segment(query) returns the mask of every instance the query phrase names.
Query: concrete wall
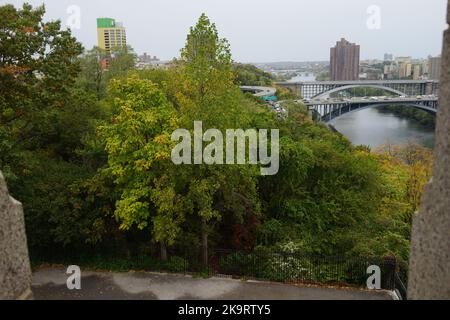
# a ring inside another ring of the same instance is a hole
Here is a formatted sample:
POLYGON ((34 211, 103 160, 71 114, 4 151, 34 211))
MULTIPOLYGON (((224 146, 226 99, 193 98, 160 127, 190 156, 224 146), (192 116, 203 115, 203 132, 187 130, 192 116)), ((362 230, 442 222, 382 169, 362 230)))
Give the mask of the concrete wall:
POLYGON ((21 203, 10 197, 4 178, 0 171, 0 299, 30 299, 32 296, 30 288, 31 284, 31 274, 25 230, 24 217, 23 211, 21 203))
MULTIPOLYGON (((408 299, 450 299, 450 29, 444 33, 444 42, 440 83, 439 106, 437 124, 435 154, 435 168, 432 182, 428 185, 423 197, 420 212, 414 217, 412 235, 412 247, 410 263, 410 270, 408 288, 408 299)), ((448 5, 447 21, 450 21, 450 2, 448 5)))

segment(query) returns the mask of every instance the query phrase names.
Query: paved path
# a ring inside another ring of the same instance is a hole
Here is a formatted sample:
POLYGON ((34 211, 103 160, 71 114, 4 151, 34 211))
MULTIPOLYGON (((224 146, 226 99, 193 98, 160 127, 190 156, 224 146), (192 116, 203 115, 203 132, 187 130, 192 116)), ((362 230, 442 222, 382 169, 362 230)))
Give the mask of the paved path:
POLYGON ((32 289, 34 294, 34 298, 38 300, 71 299, 85 299, 102 300, 106 299, 155 300, 168 300, 177 299, 195 300, 199 299, 204 300, 314 300, 318 299, 335 300, 349 299, 354 300, 387 300, 392 298, 388 292, 383 291, 373 292, 350 289, 343 289, 308 287, 261 282, 234 280, 235 279, 219 278, 201 279, 183 275, 163 274, 140 272, 119 273, 97 272, 82 272, 81 283, 81 290, 68 290, 66 284, 67 277, 65 269, 40 269, 33 274, 32 289))

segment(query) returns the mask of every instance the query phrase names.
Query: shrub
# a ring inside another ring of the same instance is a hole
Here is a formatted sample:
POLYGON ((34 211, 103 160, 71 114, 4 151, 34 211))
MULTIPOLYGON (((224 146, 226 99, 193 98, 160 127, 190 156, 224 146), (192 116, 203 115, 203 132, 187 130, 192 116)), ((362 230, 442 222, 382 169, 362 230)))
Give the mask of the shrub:
POLYGON ((165 267, 168 271, 176 273, 179 272, 185 272, 188 268, 189 267, 188 262, 186 259, 176 256, 171 256, 173 257, 170 257, 165 265, 165 267))

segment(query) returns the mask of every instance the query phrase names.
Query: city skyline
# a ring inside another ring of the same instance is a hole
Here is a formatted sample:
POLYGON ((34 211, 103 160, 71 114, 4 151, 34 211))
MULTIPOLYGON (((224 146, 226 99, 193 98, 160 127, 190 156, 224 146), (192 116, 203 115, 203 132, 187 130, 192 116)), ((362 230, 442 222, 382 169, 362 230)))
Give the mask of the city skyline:
MULTIPOLYGON (((276 2, 267 0, 240 2, 233 0, 225 2, 211 2, 203 0, 182 1, 178 0, 158 0, 146 2, 131 0, 126 3, 112 0, 107 1, 67 0, 49 1, 38 0, 20 1, 11 1, 16 7, 27 1, 33 5, 46 4, 46 19, 59 19, 66 25, 69 17, 68 8, 74 5, 80 8, 80 29, 73 29, 73 34, 88 50, 97 44, 96 18, 111 17, 126 24, 128 42, 138 54, 146 52, 167 61, 179 55, 179 51, 184 45, 189 28, 204 11, 217 26, 220 36, 227 38, 230 43, 234 60, 241 62, 322 61, 329 60, 329 49, 340 37, 361 45, 361 60, 372 59, 382 59, 386 51, 396 56, 411 56, 417 58, 440 55, 441 51, 441 37, 445 26, 445 0, 428 1, 418 0, 409 1, 403 0, 395 1, 379 0, 375 3, 370 0, 348 0, 345 7, 338 1, 324 0, 306 1, 283 0, 276 2), (373 15, 372 5, 379 6, 381 19, 379 29, 375 26, 371 29, 367 24, 373 15), (427 17, 434 17, 429 19, 423 16, 422 12, 427 12, 427 17)), ((7 3, 1 0, 0 4, 7 3)))

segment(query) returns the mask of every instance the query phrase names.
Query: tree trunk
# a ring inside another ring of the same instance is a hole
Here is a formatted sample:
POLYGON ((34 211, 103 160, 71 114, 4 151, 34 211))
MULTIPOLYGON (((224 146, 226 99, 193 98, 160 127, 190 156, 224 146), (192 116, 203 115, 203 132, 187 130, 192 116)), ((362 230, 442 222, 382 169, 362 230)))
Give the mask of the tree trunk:
POLYGON ((167 249, 166 245, 164 241, 160 241, 160 249, 161 261, 163 262, 167 262, 167 249))
POLYGON ((202 226, 201 230, 202 236, 202 261, 205 266, 209 265, 208 264, 208 240, 207 223, 205 219, 202 219, 202 226))

